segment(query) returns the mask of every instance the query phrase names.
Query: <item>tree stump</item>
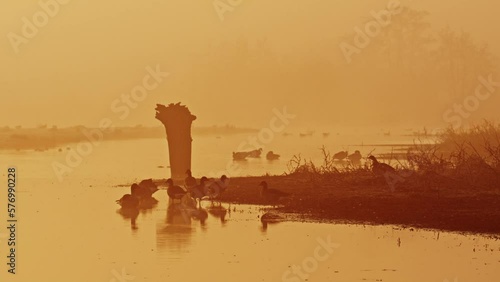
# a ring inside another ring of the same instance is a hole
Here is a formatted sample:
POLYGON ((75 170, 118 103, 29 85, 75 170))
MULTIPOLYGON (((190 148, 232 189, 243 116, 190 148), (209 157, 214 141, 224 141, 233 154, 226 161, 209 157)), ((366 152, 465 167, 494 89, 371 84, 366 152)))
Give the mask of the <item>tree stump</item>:
POLYGON ((185 178, 186 170, 191 169, 191 161, 192 145, 191 128, 192 122, 196 120, 196 116, 192 115, 187 107, 178 103, 176 104, 169 104, 168 107, 164 105, 158 104, 156 108, 156 119, 160 120, 165 127, 166 131, 169 150, 169 154, 171 174, 171 178, 175 180, 181 180, 185 178))

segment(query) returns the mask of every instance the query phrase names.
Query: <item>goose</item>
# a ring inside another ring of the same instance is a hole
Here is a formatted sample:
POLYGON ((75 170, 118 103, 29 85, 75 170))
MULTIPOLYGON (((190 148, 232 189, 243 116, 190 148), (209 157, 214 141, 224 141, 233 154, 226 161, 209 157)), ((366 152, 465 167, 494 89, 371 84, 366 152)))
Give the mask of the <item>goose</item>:
POLYGON ((262 225, 262 229, 260 229, 264 232, 266 232, 269 224, 276 224, 284 220, 283 219, 280 215, 279 217, 279 215, 268 212, 263 215, 260 218, 262 225))
POLYGON ((262 187, 261 190, 261 197, 271 200, 278 200, 283 197, 286 197, 290 195, 289 193, 283 192, 279 190, 273 189, 268 188, 268 185, 266 181, 263 181, 258 185, 262 187))
POLYGON ((269 151, 266 155, 267 160, 276 160, 280 158, 280 155, 276 154, 272 151, 269 151))
POLYGON ((208 198, 212 200, 218 199, 221 195, 221 194, 225 192, 227 188, 227 181, 229 180, 227 176, 226 175, 222 175, 220 179, 218 181, 214 181, 209 184, 206 193, 205 193, 208 198))
POLYGON ((351 163, 355 164, 359 164, 362 158, 362 156, 359 150, 356 150, 355 153, 352 154, 347 156, 347 157, 351 163))
POLYGON ((174 185, 174 183, 172 179, 168 179, 167 182, 168 187, 167 189, 167 193, 170 199, 175 200, 180 200, 187 193, 184 189, 179 186, 174 185))
POLYGON ((282 217, 279 215, 271 212, 267 212, 260 217, 261 221, 261 222, 274 223, 275 223, 283 221, 283 217, 282 217))
POLYGON ((122 208, 127 209, 136 209, 139 207, 139 203, 140 203, 138 198, 130 194, 125 194, 123 197, 116 201, 116 203, 120 205, 122 208))
POLYGON ((147 180, 143 180, 138 184, 141 189, 142 193, 147 197, 151 197, 153 194, 159 190, 157 185, 154 183, 152 179, 145 179, 147 180))
POLYGON ((208 182, 208 178, 204 176, 200 179, 200 184, 190 189, 191 196, 200 202, 201 205, 201 199, 205 196, 206 192, 206 183, 208 182))
POLYGON ((247 156, 248 158, 248 153, 244 152, 235 152, 231 153, 233 154, 233 160, 237 160, 241 161, 246 160, 247 156))
POLYGON ((339 152, 335 154, 334 153, 333 160, 343 160, 348 157, 348 151, 341 151, 339 152))
POLYGON ((253 158, 260 158, 261 155, 263 150, 264 149, 260 148, 259 149, 247 152, 246 152, 248 155, 248 157, 253 158))
POLYGON ((139 200, 147 200, 151 199, 153 194, 157 191, 159 190, 157 186, 152 180, 153 179, 142 180, 139 184, 134 183, 131 187, 131 194, 139 200))
POLYGON ((141 194, 141 188, 138 184, 134 183, 133 185, 132 183, 131 190, 131 195, 137 198, 140 198, 141 194))
POLYGON ((193 187, 197 185, 196 179, 192 176, 192 174, 191 170, 188 169, 186 172, 187 177, 185 179, 185 186, 188 190, 193 187))
POLYGON ((395 173, 396 171, 393 167, 389 165, 384 163, 380 163, 374 156, 369 156, 369 159, 371 159, 373 163, 372 168, 372 170, 374 174, 383 176, 389 173, 395 173))

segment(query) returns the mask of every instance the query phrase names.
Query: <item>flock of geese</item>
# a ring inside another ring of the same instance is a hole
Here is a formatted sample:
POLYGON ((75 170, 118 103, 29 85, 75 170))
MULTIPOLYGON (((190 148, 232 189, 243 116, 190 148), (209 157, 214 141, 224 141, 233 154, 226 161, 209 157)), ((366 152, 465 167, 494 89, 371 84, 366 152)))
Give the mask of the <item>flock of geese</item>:
MULTIPOLYGON (((238 161, 244 161, 248 158, 260 158, 263 151, 263 150, 264 149, 260 148, 255 150, 244 152, 234 152, 232 153, 233 157, 233 160, 238 161)), ((266 155, 266 159, 271 161, 280 159, 280 154, 276 154, 272 151, 269 151, 266 155)))
MULTIPOLYGON (((199 183, 192 175, 191 170, 187 170, 183 187, 174 184, 172 179, 166 179, 167 193, 172 203, 179 201, 192 207, 201 207, 201 201, 206 200, 217 201, 223 193, 227 190, 229 179, 226 175, 222 175, 218 180, 210 180, 206 177, 201 177, 199 183)), ((126 194, 120 199, 116 201, 122 208, 131 209, 135 209, 150 208, 159 202, 152 195, 159 190, 157 185, 152 179, 142 180, 139 184, 134 183, 131 187, 130 194, 126 194)), ((263 199, 271 201, 276 201, 282 198, 290 196, 290 194, 276 189, 269 188, 266 181, 262 181, 259 185, 261 187, 260 194, 263 199)), ((372 161, 372 172, 379 176, 385 176, 397 172, 392 166, 379 162, 376 157, 371 155, 367 158, 372 161)), ((354 154, 350 155, 345 152, 335 154, 334 158, 349 159, 357 160, 362 155, 357 150, 354 154)))
MULTIPOLYGON (((184 182, 184 187, 175 185, 173 179, 168 179, 165 183, 167 187, 167 194, 172 203, 176 201, 187 200, 183 203, 193 206, 197 204, 200 206, 202 200, 207 200, 216 201, 226 191, 229 179, 226 175, 222 175, 219 180, 210 180, 206 177, 201 177, 199 184, 193 176, 191 171, 187 169, 186 174, 187 176, 184 182)), ((159 190, 157 185, 152 179, 142 180, 139 184, 132 184, 130 194, 125 194, 123 197, 116 201, 122 208, 135 209, 149 208, 158 202, 153 196, 154 193, 159 190)))

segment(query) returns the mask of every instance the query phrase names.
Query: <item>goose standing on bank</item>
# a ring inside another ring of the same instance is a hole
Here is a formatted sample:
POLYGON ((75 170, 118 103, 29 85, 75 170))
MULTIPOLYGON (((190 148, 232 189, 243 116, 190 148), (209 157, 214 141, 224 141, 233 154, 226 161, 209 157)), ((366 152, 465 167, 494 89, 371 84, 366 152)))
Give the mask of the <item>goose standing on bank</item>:
POLYGON ((264 199, 273 200, 279 200, 280 198, 289 196, 290 194, 276 189, 272 189, 268 188, 268 185, 266 181, 263 181, 258 185, 262 187, 261 190, 261 195, 264 199))
POLYGON ((187 193, 182 187, 175 185, 172 179, 168 179, 167 182, 168 187, 167 189, 167 193, 170 199, 173 200, 179 200, 184 197, 187 193))
POLYGON ((377 175, 384 176, 388 174, 396 173, 396 171, 393 167, 389 165, 384 163, 380 163, 374 156, 369 156, 369 159, 371 159, 373 163, 372 165, 372 169, 373 173, 377 175))

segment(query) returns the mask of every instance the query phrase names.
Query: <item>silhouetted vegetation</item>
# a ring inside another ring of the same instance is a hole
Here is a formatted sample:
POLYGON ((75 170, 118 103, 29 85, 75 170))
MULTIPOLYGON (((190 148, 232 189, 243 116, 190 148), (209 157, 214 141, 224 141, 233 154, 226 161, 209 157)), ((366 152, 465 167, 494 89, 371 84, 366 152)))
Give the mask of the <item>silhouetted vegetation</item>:
POLYGON ((233 178, 231 184, 235 187, 242 187, 246 189, 229 189, 224 199, 231 202, 258 204, 271 204, 259 197, 256 186, 260 181, 264 180, 274 187, 291 194, 291 198, 272 204, 280 204, 282 210, 294 213, 300 213, 303 217, 312 219, 350 221, 378 224, 395 224, 460 231, 495 233, 500 232, 500 212, 497 208, 500 204, 500 126, 490 122, 483 123, 463 130, 448 129, 437 136, 438 142, 432 145, 417 140, 408 151, 405 159, 384 159, 396 168, 396 173, 387 177, 377 175, 372 172, 370 163, 366 162, 359 167, 343 161, 334 161, 331 154, 323 147, 324 162, 318 165, 297 155, 292 158, 288 165, 289 172, 281 176, 269 176, 242 178, 233 178))
MULTIPOLYGON (((414 145, 408 148, 405 158, 398 158, 401 154, 394 155, 394 158, 386 159, 389 163, 393 163, 398 170, 401 177, 401 183, 412 188, 425 188, 430 185, 438 185, 431 181, 436 181, 443 185, 455 186, 459 183, 456 188, 474 189, 498 191, 500 187, 500 125, 485 121, 484 123, 464 129, 456 129, 450 128, 436 136, 437 140, 436 144, 431 144, 416 140, 414 145)), ((324 181, 325 177, 329 181, 344 181, 348 183, 352 181, 358 181, 363 178, 373 178, 370 167, 370 163, 366 160, 369 154, 365 156, 365 161, 363 165, 356 166, 346 162, 335 161, 330 153, 323 147, 323 163, 319 165, 310 160, 303 159, 300 155, 294 156, 288 163, 288 170, 287 175, 300 175, 312 181, 324 181)), ((391 154, 384 154, 384 156, 391 156, 391 154)))

